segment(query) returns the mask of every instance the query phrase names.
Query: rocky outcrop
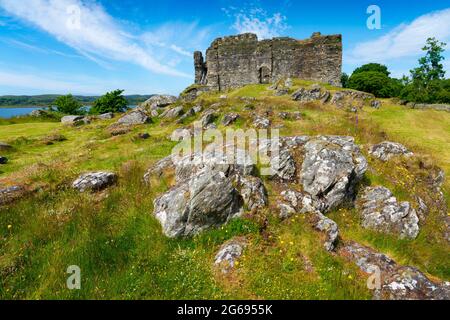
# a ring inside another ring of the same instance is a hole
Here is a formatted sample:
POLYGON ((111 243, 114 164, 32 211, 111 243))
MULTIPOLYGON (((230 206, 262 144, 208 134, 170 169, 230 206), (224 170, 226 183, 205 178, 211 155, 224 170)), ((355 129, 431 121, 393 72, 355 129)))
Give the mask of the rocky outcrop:
POLYGON ((114 118, 114 113, 110 112, 106 113, 105 113, 97 116, 98 119, 103 120, 109 120, 114 118))
POLYGON ((212 109, 207 109, 209 110, 204 111, 202 118, 201 117, 200 121, 202 128, 206 129, 208 126, 214 122, 217 116, 216 111, 212 109))
POLYGON ((368 187, 363 192, 358 202, 358 207, 362 217, 362 223, 363 227, 376 230, 382 232, 397 234, 402 238, 415 239, 419 233, 419 219, 415 210, 408 201, 399 203, 389 189, 382 187, 368 187))
POLYGON ((358 146, 354 143, 354 139, 350 137, 326 136, 328 137, 320 137, 309 141, 305 146, 305 155, 300 176, 304 191, 312 196, 314 201, 320 204, 326 211, 337 207, 347 200, 354 198, 355 186, 362 178, 368 167, 367 161, 362 154, 358 146))
POLYGON ((339 236, 339 232, 338 225, 332 220, 319 212, 315 212, 312 216, 312 220, 314 228, 321 232, 325 234, 324 248, 328 251, 334 251, 339 236))
POLYGON ((290 38, 275 38, 271 40, 258 41, 256 34, 244 34, 216 39, 206 51, 206 62, 201 52, 194 52, 196 84, 206 85, 213 90, 225 90, 249 84, 261 84, 273 83, 282 78, 291 77, 331 84, 340 86, 341 82, 342 56, 342 37, 338 35, 323 36, 316 32, 311 38, 300 41, 290 38))
POLYGON ((110 172, 90 172, 80 176, 73 182, 72 187, 80 192, 93 191, 100 191, 116 183, 117 179, 117 174, 110 172))
POLYGON ((154 214, 163 227, 163 231, 168 237, 192 236, 206 229, 222 225, 234 217, 239 216, 245 209, 252 210, 258 210, 266 206, 268 201, 265 187, 260 178, 253 176, 256 167, 247 153, 238 150, 235 159, 228 159, 226 154, 222 154, 218 152, 206 152, 186 156, 178 159, 170 156, 158 162, 148 170, 144 177, 145 181, 150 181, 153 175, 159 176, 165 172, 175 172, 175 185, 166 193, 155 200, 154 214))
POLYGON ((151 120, 148 116, 143 110, 139 109, 136 109, 126 114, 119 119, 117 123, 119 124, 126 125, 137 125, 149 123, 151 120))
POLYGON ((172 108, 165 111, 159 116, 160 118, 173 119, 182 116, 184 112, 182 106, 178 106, 173 108, 172 108))
POLYGON ((132 125, 116 123, 108 127, 107 132, 112 136, 118 136, 126 134, 132 131, 132 125))
POLYGON ((268 197, 266 189, 262 181, 259 177, 249 176, 245 176, 237 175, 235 179, 235 183, 244 201, 246 208, 251 211, 257 209, 262 209, 268 205, 268 197))
POLYGON ((166 193, 154 201, 154 214, 161 224, 165 235, 169 237, 192 236, 206 229, 219 226, 225 223, 242 212, 243 201, 237 190, 233 186, 231 179, 222 172, 206 167, 191 178, 178 184, 166 193))
POLYGON ((67 125, 71 125, 76 126, 84 124, 89 124, 90 122, 90 121, 87 117, 83 116, 79 116, 69 115, 70 116, 65 116, 61 118, 61 123, 67 125))
POLYGON ((214 261, 214 265, 220 269, 222 273, 226 274, 230 272, 234 269, 237 264, 237 262, 241 257, 245 248, 247 247, 246 238, 239 237, 231 240, 222 245, 215 257, 214 261))
POLYGON ((407 103, 407 106, 412 109, 424 109, 424 110, 428 109, 440 111, 445 111, 450 112, 450 105, 448 104, 430 104, 412 103, 407 103))
POLYGON ((153 110, 166 107, 176 102, 177 101, 177 97, 169 95, 155 95, 148 99, 148 100, 141 104, 141 107, 147 110, 153 110))
POLYGON ((413 153, 409 151, 406 147, 401 144, 388 141, 386 141, 379 144, 372 146, 369 150, 369 154, 383 161, 387 161, 394 157, 399 156, 404 156, 408 157, 413 156, 413 153))
POLYGON ((267 118, 257 115, 254 118, 253 125, 255 128, 262 129, 266 129, 270 128, 271 124, 271 121, 267 118))
POLYGON ((361 270, 368 275, 372 276, 374 281, 370 284, 372 287, 374 299, 391 300, 450 300, 450 283, 446 282, 440 283, 432 281, 417 269, 409 266, 400 266, 393 260, 384 254, 378 252, 368 247, 363 246, 355 242, 347 242, 339 249, 339 254, 358 265, 361 270))

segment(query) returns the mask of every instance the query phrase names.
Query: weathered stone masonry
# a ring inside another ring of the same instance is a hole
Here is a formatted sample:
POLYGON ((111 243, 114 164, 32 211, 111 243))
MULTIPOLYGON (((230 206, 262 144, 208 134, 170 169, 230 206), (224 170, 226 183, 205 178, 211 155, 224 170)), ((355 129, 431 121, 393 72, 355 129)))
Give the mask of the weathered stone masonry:
POLYGON ((337 86, 341 86, 342 56, 342 35, 323 36, 319 33, 314 33, 311 38, 304 40, 298 40, 285 37, 259 41, 255 34, 245 34, 216 39, 206 51, 206 62, 202 53, 198 51, 194 53, 195 71, 195 83, 205 85, 214 90, 224 90, 249 84, 266 83, 272 83, 283 77, 291 77, 327 83, 337 86))

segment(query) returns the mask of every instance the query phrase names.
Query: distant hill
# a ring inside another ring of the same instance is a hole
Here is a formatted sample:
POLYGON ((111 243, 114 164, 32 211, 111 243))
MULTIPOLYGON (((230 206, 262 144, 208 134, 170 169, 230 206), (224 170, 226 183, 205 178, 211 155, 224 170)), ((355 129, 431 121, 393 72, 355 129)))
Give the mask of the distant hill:
MULTIPOLYGON (((51 106, 53 103, 60 95, 46 95, 24 96, 19 96, 8 95, 4 96, 0 96, 0 107, 11 106, 15 107, 34 106, 40 106, 44 107, 51 106)), ((154 95, 127 95, 125 97, 129 104, 130 105, 136 105, 147 100, 154 95)), ((100 96, 74 96, 77 100, 86 105, 92 104, 100 96)))

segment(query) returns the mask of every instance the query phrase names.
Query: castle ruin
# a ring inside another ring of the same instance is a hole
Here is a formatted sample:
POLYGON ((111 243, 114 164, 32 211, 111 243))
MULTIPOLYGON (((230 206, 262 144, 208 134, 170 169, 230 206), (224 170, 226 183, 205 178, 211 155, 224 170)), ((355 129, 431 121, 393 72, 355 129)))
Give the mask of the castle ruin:
POLYGON ((201 51, 194 52, 195 78, 195 84, 205 85, 214 90, 220 91, 249 84, 263 84, 275 82, 281 78, 290 77, 327 83, 337 86, 341 86, 342 58, 342 35, 328 35, 324 36, 319 33, 314 33, 310 39, 301 40, 285 37, 259 41, 255 34, 248 33, 216 39, 207 50, 205 60, 201 51))

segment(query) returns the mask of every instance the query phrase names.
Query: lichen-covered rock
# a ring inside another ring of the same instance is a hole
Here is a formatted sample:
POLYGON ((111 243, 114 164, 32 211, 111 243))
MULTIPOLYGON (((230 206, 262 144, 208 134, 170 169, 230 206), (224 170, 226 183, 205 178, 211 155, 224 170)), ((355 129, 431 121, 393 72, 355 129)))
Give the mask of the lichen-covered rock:
POLYGON ((232 271, 235 267, 237 262, 241 257, 246 246, 247 246, 246 239, 241 237, 239 237, 231 240, 222 245, 215 257, 214 261, 214 265, 220 268, 222 273, 226 274, 232 271))
POLYGON ((271 125, 271 121, 267 118, 258 115, 254 117, 253 125, 254 127, 260 129, 266 129, 270 128, 271 125))
POLYGON ((192 236, 206 229, 213 227, 222 225, 232 218, 239 215, 242 211, 243 202, 242 198, 234 187, 230 178, 226 176, 224 172, 213 170, 207 167, 190 179, 178 184, 168 192, 155 200, 154 205, 154 214, 161 224, 165 235, 169 237, 192 236))
POLYGON ((338 226, 336 222, 325 216, 318 211, 313 213, 311 218, 313 223, 314 228, 321 232, 325 233, 325 239, 324 246, 327 251, 334 251, 339 237, 339 230, 338 226))
POLYGON ((320 101, 324 103, 329 99, 330 95, 330 94, 327 90, 323 90, 320 86, 317 85, 313 85, 310 89, 302 88, 301 88, 292 94, 292 99, 295 101, 305 102, 320 101))
POLYGON ((176 102, 177 101, 177 97, 169 95, 155 95, 148 99, 148 100, 141 104, 141 107, 146 108, 144 109, 154 110, 158 108, 163 108, 176 102))
POLYGON ((82 175, 75 180, 72 185, 73 188, 81 192, 92 191, 99 191, 104 189, 116 183, 117 179, 117 174, 110 172, 91 172, 82 175))
POLYGON ((271 160, 271 164, 272 178, 278 178, 282 180, 289 181, 294 181, 296 176, 296 163, 289 149, 283 147, 278 154, 272 156, 271 160))
POLYGON ((375 276, 375 282, 371 283, 373 292, 374 299, 383 300, 450 300, 450 283, 446 282, 442 283, 434 282, 429 279, 417 269, 409 266, 400 266, 393 260, 387 256, 372 249, 352 241, 348 241, 343 244, 339 250, 339 254, 353 262, 365 273, 369 275, 375 276))
POLYGON ((399 143, 392 142, 386 141, 379 144, 372 146, 369 150, 369 154, 383 161, 387 161, 396 156, 404 156, 408 157, 413 156, 413 153, 409 151, 406 147, 399 143))
POLYGON ((30 112, 29 116, 34 117, 45 117, 49 115, 49 112, 46 110, 41 109, 37 109, 30 112))
POLYGON ((240 116, 236 113, 230 113, 225 115, 222 121, 222 123, 224 126, 228 126, 235 122, 240 116))
POLYGON ((161 114, 159 116, 160 118, 173 119, 182 116, 184 113, 183 108, 182 106, 178 106, 173 108, 172 108, 165 111, 161 114))
POLYGON ((61 118, 61 123, 67 125, 71 125, 76 126, 84 124, 89 124, 90 122, 88 118, 84 116, 80 116, 68 115, 70 116, 65 116, 61 118))
POLYGON ((419 219, 415 210, 408 202, 404 202, 398 203, 391 191, 384 187, 368 187, 363 192, 358 202, 358 207, 361 213, 363 227, 376 230, 382 232, 398 234, 402 238, 415 239, 419 233, 419 219))
POLYGON ((236 182, 239 191, 244 201, 244 203, 248 210, 254 210, 261 209, 267 206, 268 202, 268 198, 266 189, 262 181, 259 177, 247 176, 245 177, 237 174, 236 182))
POLYGON ((136 125, 148 123, 151 120, 145 112, 139 109, 136 109, 126 114, 119 119, 117 123, 119 124, 128 125, 136 125))
POLYGON ((3 156, 0 156, 0 164, 6 164, 8 162, 8 158, 3 156))
POLYGON ((106 113, 105 113, 97 116, 98 119, 102 120, 106 120, 113 119, 114 117, 114 113, 110 112, 106 113))
POLYGON ((354 139, 350 137, 328 136, 324 136, 310 140, 305 146, 305 155, 300 176, 304 191, 311 195, 313 198, 321 201, 327 210, 338 207, 345 201, 354 197, 354 189, 358 181, 361 180, 368 167, 367 161, 361 153, 359 147, 354 143, 354 139))

